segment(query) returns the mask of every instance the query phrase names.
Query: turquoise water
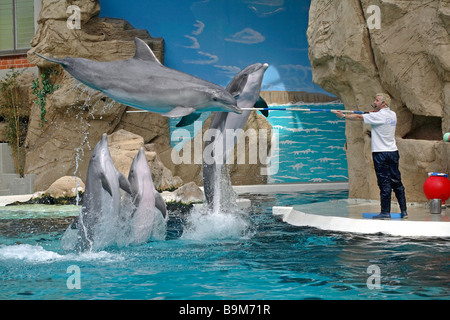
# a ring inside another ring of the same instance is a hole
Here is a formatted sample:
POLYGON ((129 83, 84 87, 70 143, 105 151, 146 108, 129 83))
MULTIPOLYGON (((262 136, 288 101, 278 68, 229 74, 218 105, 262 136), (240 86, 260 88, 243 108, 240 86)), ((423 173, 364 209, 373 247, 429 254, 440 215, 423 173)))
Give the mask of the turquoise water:
POLYGON ((427 240, 379 236, 366 236, 326 232, 310 228, 293 227, 275 219, 271 212, 272 206, 329 201, 348 198, 347 192, 331 192, 266 195, 244 195, 254 203, 251 209, 232 213, 204 215, 194 209, 188 215, 170 211, 166 240, 126 247, 111 247, 99 252, 78 253, 62 251, 60 239, 71 217, 78 214, 78 207, 49 207, 43 206, 23 207, 22 212, 0 207, 0 299, 188 299, 192 300, 201 299, 285 299, 450 299, 450 241, 441 239, 427 240), (379 268, 379 284, 367 271, 373 264, 379 268), (75 286, 71 276, 79 276, 79 288, 75 286), (42 212, 54 212, 38 219, 42 212), (78 268, 79 273, 73 272, 73 265, 78 268))

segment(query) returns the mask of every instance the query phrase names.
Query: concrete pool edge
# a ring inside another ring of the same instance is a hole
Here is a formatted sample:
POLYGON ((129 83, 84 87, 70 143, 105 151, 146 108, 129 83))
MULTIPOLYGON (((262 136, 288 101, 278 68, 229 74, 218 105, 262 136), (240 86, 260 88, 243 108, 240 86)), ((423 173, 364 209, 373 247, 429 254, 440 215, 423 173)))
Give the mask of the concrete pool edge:
MULTIPOLYGON (((323 191, 344 190, 348 190, 348 182, 323 182, 321 183, 315 182, 309 183, 288 183, 272 184, 250 185, 239 185, 233 186, 233 188, 237 194, 250 193, 287 193, 307 191, 323 191)), ((24 202, 30 200, 33 196, 33 194, 24 194, 22 195, 16 195, 0 196, 0 207, 17 201, 24 202)), ((203 191, 203 187, 199 188, 203 191)))
MULTIPOLYGON (((296 226, 304 226, 313 227, 324 230, 356 233, 371 234, 382 233, 396 236, 417 237, 433 237, 437 238, 441 237, 450 238, 450 221, 413 221, 392 219, 392 221, 375 221, 368 219, 359 219, 352 217, 326 216, 314 213, 318 210, 313 210, 314 214, 305 213, 293 207, 272 207, 272 214, 281 218, 286 223, 296 226)), ((232 186, 238 195, 249 193, 257 194, 272 193, 286 193, 328 191, 343 191, 348 190, 348 183, 335 182, 328 182, 324 183, 276 184, 256 185, 246 185, 232 186)), ((32 198, 32 194, 26 195, 0 196, 0 207, 13 202, 18 201, 24 202, 32 198)), ((347 205, 356 205, 360 203, 369 203, 378 204, 377 200, 347 199, 347 205)), ((238 206, 241 208, 247 208, 251 206, 251 201, 247 199, 238 199, 238 206)), ((425 207, 419 210, 426 210, 425 207)))
POLYGON ((25 202, 31 199, 33 195, 34 194, 26 194, 22 195, 16 195, 0 196, 0 207, 5 206, 12 203, 19 201, 20 202, 25 202))
POLYGON ((348 190, 348 182, 324 182, 320 183, 314 182, 309 183, 288 183, 272 184, 250 185, 237 185, 232 187, 238 194, 249 193, 286 193, 312 191, 310 192, 319 191, 331 191, 348 190))
POLYGON ((272 208, 272 214, 290 225, 301 227, 311 227, 323 230, 340 232, 366 234, 378 234, 380 233, 394 236, 413 237, 450 238, 450 222, 434 221, 412 221, 396 219, 390 220, 381 220, 361 219, 349 218, 345 217, 327 216, 306 213, 296 210, 292 207, 275 207, 272 208))

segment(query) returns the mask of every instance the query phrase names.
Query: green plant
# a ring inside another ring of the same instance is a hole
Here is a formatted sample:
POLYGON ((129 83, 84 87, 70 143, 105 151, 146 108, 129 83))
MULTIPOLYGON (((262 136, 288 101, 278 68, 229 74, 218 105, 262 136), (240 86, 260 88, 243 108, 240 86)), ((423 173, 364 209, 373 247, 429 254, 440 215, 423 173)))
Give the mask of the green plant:
POLYGON ((16 173, 20 174, 21 178, 24 175, 25 159, 24 145, 27 133, 29 116, 23 112, 24 102, 19 90, 17 79, 21 72, 11 68, 9 72, 0 84, 1 103, 0 110, 1 115, 6 123, 5 139, 12 148, 16 173))
POLYGON ((52 74, 58 75, 58 71, 49 68, 44 70, 41 74, 41 84, 38 77, 32 83, 32 93, 38 98, 34 102, 39 106, 41 111, 40 118, 40 126, 42 127, 47 120, 45 119, 46 111, 45 105, 46 103, 46 96, 54 92, 59 86, 52 83, 51 78, 52 74), (42 83, 42 88, 41 86, 42 83))

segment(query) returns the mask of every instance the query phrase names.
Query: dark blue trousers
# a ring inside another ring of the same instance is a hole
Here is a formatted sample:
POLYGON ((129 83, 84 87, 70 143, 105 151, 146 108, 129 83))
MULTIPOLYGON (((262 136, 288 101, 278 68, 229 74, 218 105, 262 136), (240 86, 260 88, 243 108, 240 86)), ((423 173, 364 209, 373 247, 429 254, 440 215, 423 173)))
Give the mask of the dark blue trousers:
POLYGON ((401 174, 399 170, 399 151, 394 151, 392 152, 372 152, 373 160, 378 184, 380 191, 381 213, 391 213, 391 195, 393 189, 400 207, 400 210, 406 212, 406 205, 405 190, 401 180, 401 174))

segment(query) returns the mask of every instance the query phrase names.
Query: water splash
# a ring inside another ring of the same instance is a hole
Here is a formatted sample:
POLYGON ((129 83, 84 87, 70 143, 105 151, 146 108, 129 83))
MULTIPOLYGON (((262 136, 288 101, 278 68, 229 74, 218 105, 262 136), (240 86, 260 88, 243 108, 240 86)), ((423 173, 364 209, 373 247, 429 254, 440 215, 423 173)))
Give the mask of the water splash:
POLYGON ((245 214, 240 210, 233 212, 207 212, 207 209, 203 208, 199 209, 195 207, 191 212, 186 221, 181 239, 188 240, 221 240, 240 239, 248 235, 249 223, 245 214))
POLYGON ((216 165, 215 170, 214 177, 218 177, 214 182, 213 211, 214 213, 225 212, 234 212, 238 210, 237 203, 236 205, 237 196, 236 192, 233 190, 229 170, 229 166, 225 164, 226 165, 216 165))
POLYGON ((0 260, 9 260, 22 261, 30 263, 49 263, 61 261, 99 261, 105 263, 122 261, 125 259, 122 254, 109 253, 105 251, 91 252, 85 252, 78 254, 71 253, 67 254, 62 254, 49 250, 44 249, 41 245, 19 244, 17 245, 0 245, 0 260))
MULTIPOLYGON (((81 173, 79 170, 80 162, 85 156, 85 149, 92 150, 92 149, 89 143, 89 138, 91 125, 88 120, 89 119, 95 120, 96 118, 94 113, 98 105, 107 100, 104 99, 97 99, 93 102, 93 96, 99 93, 97 90, 92 89, 78 81, 77 80, 69 92, 76 92, 77 94, 75 99, 71 105, 66 111, 67 116, 73 111, 75 114, 75 119, 79 121, 80 132, 84 134, 79 147, 75 148, 75 159, 74 157, 75 165, 73 175, 77 177, 81 177, 81 173), (87 115, 85 117, 86 111, 88 111, 87 115)), ((109 103, 104 103, 102 108, 100 111, 100 119, 102 119, 104 113, 112 108, 117 102, 111 99, 109 103)), ((77 191, 76 198, 76 204, 79 205, 80 201, 79 195, 77 191)), ((82 219, 80 219, 81 228, 85 229, 82 219)), ((76 182, 76 190, 78 190, 79 186, 76 182)))
POLYGON ((80 213, 79 219, 67 228, 61 239, 61 245, 64 250, 69 251, 81 251, 85 250, 95 252, 112 246, 123 247, 140 244, 150 241, 155 241, 165 240, 167 220, 162 216, 161 212, 157 209, 146 216, 147 221, 143 223, 142 219, 137 221, 134 214, 136 209, 130 196, 124 195, 121 201, 120 215, 117 217, 108 214, 112 209, 103 204, 102 208, 103 212, 95 223, 94 228, 94 236, 92 241, 86 236, 87 230, 83 221, 83 215, 80 213), (88 243, 88 248, 81 248, 82 241, 81 240, 83 231, 88 243), (141 226, 145 226, 145 230, 142 230, 141 226))
POLYGON ((124 195, 121 204, 120 216, 115 227, 112 227, 116 229, 114 242, 117 246, 122 247, 144 243, 150 240, 165 240, 166 234, 166 220, 157 208, 147 214, 143 217, 141 216, 138 221, 135 212, 136 208, 133 203, 130 195, 124 195))
POLYGON ((237 198, 237 194, 232 187, 228 165, 216 166, 216 171, 214 176, 218 177, 215 181, 213 203, 212 209, 206 205, 199 207, 194 207, 187 218, 183 233, 181 238, 188 240, 215 240, 238 239, 247 236, 250 225, 246 213, 238 207, 236 202, 237 198))
MULTIPOLYGON (((76 153, 75 160, 75 168, 73 173, 74 177, 76 177, 78 176, 79 172, 79 162, 81 158, 80 155, 84 156, 84 150, 80 147, 75 149, 75 155, 76 153)), ((79 192, 78 193, 79 187, 78 180, 75 178, 76 196, 76 205, 78 206, 80 201, 79 192)))

